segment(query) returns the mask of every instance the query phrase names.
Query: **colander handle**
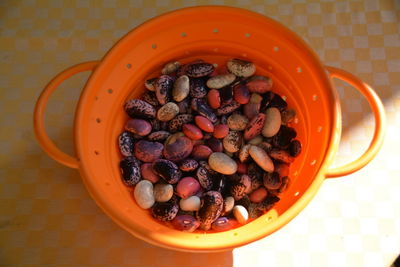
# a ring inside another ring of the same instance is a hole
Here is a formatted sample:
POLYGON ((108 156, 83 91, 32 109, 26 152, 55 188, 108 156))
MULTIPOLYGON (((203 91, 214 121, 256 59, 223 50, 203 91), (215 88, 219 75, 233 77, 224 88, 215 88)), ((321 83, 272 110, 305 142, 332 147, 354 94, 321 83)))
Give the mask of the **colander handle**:
POLYGON ((48 100, 51 95, 58 87, 62 82, 75 74, 85 71, 94 70, 99 63, 99 61, 89 61, 91 62, 86 62, 75 65, 61 72, 56 77, 52 79, 44 89, 40 95, 36 104, 34 112, 34 129, 36 137, 43 150, 52 158, 62 164, 68 167, 73 168, 79 168, 79 160, 61 151, 51 140, 47 134, 45 128, 44 120, 44 116, 48 100))
POLYGON ((326 68, 329 72, 331 78, 338 78, 348 83, 360 91, 360 92, 367 100, 371 108, 375 118, 375 128, 373 138, 367 150, 357 159, 345 165, 328 170, 325 176, 328 178, 333 178, 350 174, 359 170, 369 163, 376 155, 383 144, 385 128, 386 128, 386 118, 383 104, 376 92, 368 85, 350 73, 334 67, 326 66, 326 68))

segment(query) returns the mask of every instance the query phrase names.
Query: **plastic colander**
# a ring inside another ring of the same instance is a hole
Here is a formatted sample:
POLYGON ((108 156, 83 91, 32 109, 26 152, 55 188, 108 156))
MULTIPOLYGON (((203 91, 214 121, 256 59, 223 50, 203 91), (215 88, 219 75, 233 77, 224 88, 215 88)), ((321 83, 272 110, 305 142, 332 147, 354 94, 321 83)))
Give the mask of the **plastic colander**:
POLYGON ((123 228, 135 236, 155 245, 178 250, 191 251, 217 251, 235 248, 265 237, 281 228, 297 215, 311 200, 325 179, 349 174, 362 168, 375 156, 382 144, 385 124, 384 110, 380 99, 369 86, 349 73, 336 68, 323 66, 314 52, 294 33, 279 23, 262 15, 238 8, 215 6, 204 6, 183 9, 161 15, 144 23, 124 36, 105 56, 102 60, 82 63, 69 68, 58 75, 44 89, 37 102, 34 115, 35 133, 40 144, 49 156, 62 164, 79 170, 85 185, 91 196, 107 215, 123 228), (303 146, 303 152, 290 167, 291 184, 272 211, 241 227, 222 233, 185 233, 170 228, 152 218, 148 210, 143 210, 136 205, 130 190, 122 182, 119 167, 120 156, 116 140, 128 118, 123 109, 125 101, 130 98, 139 97, 144 90, 143 81, 159 72, 162 65, 172 60, 178 60, 184 63, 200 58, 223 66, 229 58, 242 58, 254 62, 257 67, 257 74, 270 76, 274 82, 273 90, 286 98, 288 105, 296 110, 297 116, 293 125, 303 146), (364 154, 356 160, 344 166, 333 169, 329 168, 338 148, 341 132, 341 113, 338 95, 331 82, 332 78, 338 78, 347 82, 359 90, 368 101, 375 116, 375 130, 372 141, 364 154), (76 111, 74 126, 76 156, 70 156, 59 150, 45 133, 44 114, 49 97, 62 81, 77 73, 89 70, 93 72, 82 92, 76 111))

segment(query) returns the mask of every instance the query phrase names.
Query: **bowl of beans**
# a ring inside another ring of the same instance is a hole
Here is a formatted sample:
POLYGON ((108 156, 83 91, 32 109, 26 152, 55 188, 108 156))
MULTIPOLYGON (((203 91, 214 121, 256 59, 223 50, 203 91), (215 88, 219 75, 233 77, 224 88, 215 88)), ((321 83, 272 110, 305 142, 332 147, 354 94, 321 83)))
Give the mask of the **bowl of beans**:
POLYGON ((324 67, 315 54, 298 36, 276 21, 246 10, 228 7, 206 6, 177 10, 149 20, 126 35, 99 61, 82 63, 65 70, 50 82, 40 96, 35 109, 35 132, 42 147, 53 158, 66 166, 78 169, 91 196, 107 215, 128 232, 150 243, 167 248, 185 251, 220 251, 244 245, 265 237, 280 229, 298 214, 314 196, 325 179, 349 174, 365 166, 376 154, 383 140, 384 114, 381 101, 370 87, 349 73, 332 67, 324 67), (355 86, 366 97, 372 108, 377 122, 373 139, 367 151, 358 159, 342 167, 330 168, 339 144, 341 129, 341 116, 339 99, 331 80, 335 76, 355 86), (70 156, 59 150, 45 133, 43 116, 48 98, 61 82, 74 74, 88 70, 93 72, 83 90, 77 107, 74 129, 76 155, 70 156))

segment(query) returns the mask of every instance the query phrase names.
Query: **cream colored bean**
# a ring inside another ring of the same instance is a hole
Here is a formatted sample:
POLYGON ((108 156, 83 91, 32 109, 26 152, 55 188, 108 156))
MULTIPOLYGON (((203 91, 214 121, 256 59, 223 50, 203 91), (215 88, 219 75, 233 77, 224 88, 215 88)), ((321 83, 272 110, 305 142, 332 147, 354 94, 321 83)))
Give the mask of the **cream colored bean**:
POLYGON ((208 82, 206 83, 209 88, 218 89, 222 88, 232 83, 236 78, 236 77, 234 74, 230 73, 228 74, 223 74, 212 77, 206 81, 208 82))
POLYGON ((173 99, 177 102, 181 102, 182 101, 189 95, 190 89, 190 84, 189 77, 185 75, 182 75, 175 81, 174 86, 172 91, 172 95, 173 99))
POLYGON ((220 152, 213 152, 209 157, 208 161, 209 165, 213 170, 223 174, 229 175, 234 174, 237 170, 237 163, 231 158, 224 153, 220 152))
POLYGON ((200 209, 201 201, 199 197, 197 196, 192 196, 185 199, 181 199, 180 202, 180 208, 184 211, 197 211, 200 209))
POLYGON ((150 181, 146 180, 141 180, 136 186, 134 190, 134 197, 135 199, 137 204, 143 209, 148 209, 150 208, 154 205, 155 201, 153 190, 153 185, 150 181))
POLYGON ((271 137, 278 133, 279 130, 281 125, 281 114, 278 108, 272 107, 273 108, 268 108, 265 113, 266 116, 262 132, 262 135, 266 137, 271 137))
POLYGON ((158 111, 157 114, 157 119, 161 121, 168 121, 172 120, 175 116, 179 114, 179 107, 173 102, 169 102, 161 107, 158 111))
POLYGON ((234 205, 233 212, 234 216, 239 223, 241 224, 245 224, 247 221, 249 217, 249 216, 248 212, 246 208, 240 205, 236 205, 235 207, 234 205))
POLYGON ((261 168, 267 172, 273 172, 274 170, 274 165, 271 159, 265 150, 259 147, 252 145, 249 150, 249 153, 252 158, 261 168))

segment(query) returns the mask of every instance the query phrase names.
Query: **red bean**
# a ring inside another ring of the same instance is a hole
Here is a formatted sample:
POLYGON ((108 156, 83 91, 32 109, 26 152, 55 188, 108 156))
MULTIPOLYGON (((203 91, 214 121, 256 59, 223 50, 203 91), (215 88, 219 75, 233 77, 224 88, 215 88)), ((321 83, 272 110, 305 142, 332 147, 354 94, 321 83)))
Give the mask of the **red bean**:
POLYGON ((177 195, 181 197, 182 198, 187 198, 191 196, 196 194, 200 189, 200 185, 198 181, 195 178, 191 177, 183 177, 178 183, 176 189, 177 195))
POLYGON ((216 109, 220 107, 221 106, 221 102, 220 95, 219 91, 215 89, 211 89, 208 93, 207 95, 207 99, 208 103, 211 108, 216 109))
POLYGON ((214 131, 213 135, 214 137, 219 139, 223 138, 228 135, 229 131, 229 129, 228 125, 224 124, 219 124, 214 127, 214 131))
POLYGON ((249 102, 250 98, 250 93, 247 87, 247 86, 240 84, 234 87, 234 97, 235 101, 241 104, 246 104, 249 102))
POLYGON ((258 203, 262 201, 267 197, 268 193, 268 192, 265 187, 260 187, 251 193, 249 197, 250 201, 254 203, 258 203))
POLYGON ((214 126, 210 120, 202 116, 195 116, 195 122, 198 127, 202 130, 206 132, 208 132, 212 133, 214 130, 214 126))
POLYGON ((285 163, 280 163, 282 164, 276 164, 275 167, 274 171, 278 173, 280 177, 284 177, 289 175, 289 171, 290 165, 285 163))
POLYGON ((192 124, 184 124, 182 128, 183 133, 188 137, 193 140, 199 140, 203 138, 203 134, 200 129, 196 126, 192 124))
POLYGON ((140 168, 141 168, 141 174, 143 178, 144 179, 149 181, 153 183, 157 183, 159 181, 160 177, 153 172, 152 165, 151 163, 145 163, 143 164, 142 164, 140 168))

